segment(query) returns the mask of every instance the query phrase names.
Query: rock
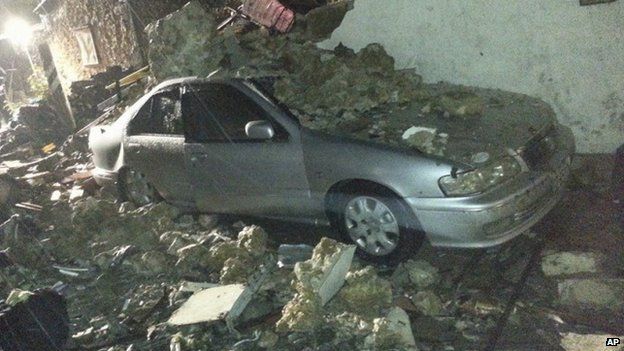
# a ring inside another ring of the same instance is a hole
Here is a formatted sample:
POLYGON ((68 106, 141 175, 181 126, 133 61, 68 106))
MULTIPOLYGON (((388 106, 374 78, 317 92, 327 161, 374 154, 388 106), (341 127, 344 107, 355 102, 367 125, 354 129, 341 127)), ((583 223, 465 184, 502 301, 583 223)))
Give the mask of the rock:
POLYGON ((471 92, 459 91, 451 91, 437 96, 434 103, 434 107, 441 112, 447 112, 452 117, 456 117, 467 118, 482 115, 485 109, 485 102, 481 97, 471 92))
POLYGON ((265 231, 261 227, 257 226, 247 226, 239 233, 238 238, 238 247, 246 250, 253 256, 261 256, 265 254, 268 237, 265 231))
POLYGON ((270 349, 268 350, 274 349, 275 346, 279 340, 279 336, 276 334, 268 330, 263 332, 258 342, 258 346, 265 349, 270 349))
POLYGON ((598 254, 587 252, 576 253, 572 252, 557 252, 545 255, 542 259, 542 270, 546 276, 551 276, 568 275, 580 273, 596 273, 598 270, 597 266, 599 259, 598 254))
POLYGON ((192 215, 184 215, 179 218, 178 218, 176 222, 176 226, 180 228, 191 228, 195 223, 195 221, 192 215))
POLYGON ((178 255, 179 250, 188 246, 192 245, 197 244, 190 236, 181 232, 174 231, 170 231, 162 234, 159 238, 160 243, 164 244, 167 248, 167 253, 174 255, 178 255))
POLYGON ((413 296, 411 300, 421 314, 428 316, 438 316, 442 313, 443 305, 441 300, 433 291, 420 291, 413 296))
POLYGON ((246 283, 250 275, 255 271, 257 267, 253 263, 251 256, 244 255, 246 256, 231 257, 227 259, 224 263, 223 267, 220 274, 220 283, 225 284, 246 283))
POLYGON ((372 333, 373 323, 356 314, 348 312, 345 312, 332 318, 331 321, 332 328, 336 334, 335 338, 340 341, 347 341, 355 338, 361 341, 368 335, 372 333))
POLYGON ((366 338, 366 343, 372 348, 380 350, 398 349, 403 350, 417 350, 411 328, 409 317, 405 311, 395 306, 388 314, 386 318, 376 318, 373 322, 374 325, 372 334, 366 338))
POLYGON ((13 289, 7 298, 5 302, 6 305, 13 307, 19 303, 25 302, 26 301, 35 294, 31 292, 18 289, 13 289))
POLYGON ((201 227, 205 230, 209 231, 215 229, 217 226, 220 220, 218 215, 209 215, 203 214, 198 217, 198 222, 201 227))
POLYGON ((336 3, 316 8, 308 12, 305 17, 306 33, 308 38, 313 41, 318 41, 329 38, 334 31, 336 29, 340 26, 347 12, 353 8, 353 5, 351 1, 341 1, 336 3))
POLYGON ((432 266, 428 262, 421 260, 416 261, 412 260, 408 260, 398 266, 394 274, 395 280, 400 278, 402 276, 404 277, 419 290, 425 289, 435 284, 439 281, 439 276, 438 269, 432 266))
MULTIPOLYGON (((198 75, 198 76, 206 76, 211 73, 214 66, 210 65, 207 61, 212 59, 207 54, 213 52, 211 48, 211 41, 216 35, 216 23, 214 17, 204 9, 198 1, 192 1, 179 10, 156 22, 147 26, 146 31, 150 43, 148 56, 148 60, 152 71, 158 80, 169 78, 198 75), (172 62, 182 63, 184 64, 172 64, 172 62)), ((215 53, 215 61, 219 62, 222 57, 215 53)))
POLYGON ((137 264, 133 265, 138 274, 157 275, 164 273, 169 272, 172 266, 175 262, 174 257, 160 251, 149 251, 140 256, 140 259, 137 264))
POLYGON ((136 206, 131 202, 124 202, 120 204, 118 212, 121 214, 128 213, 128 212, 136 210, 136 206))
POLYGON ((177 310, 173 314, 167 323, 173 325, 177 326, 216 321, 224 319, 230 311, 246 307, 240 305, 239 299, 241 299, 246 288, 244 285, 237 284, 213 288, 204 290, 194 294, 177 310))
POLYGON ((558 284, 558 290, 561 304, 570 308, 576 309, 581 308, 588 308, 600 310, 608 310, 621 313, 624 308, 624 299, 621 298, 624 296, 624 279, 566 279, 558 284))
MULTIPOLYGON (((619 345, 619 346, 603 348, 604 345, 607 339, 615 337, 613 335, 583 334, 578 334, 569 332, 562 334, 561 345, 565 351, 582 351, 598 349, 607 349, 611 351, 624 351, 624 345, 619 345)), ((624 336, 620 336, 619 339, 623 341, 624 336)))
POLYGON ((244 249, 239 246, 237 242, 233 241, 226 241, 217 244, 213 246, 209 249, 209 265, 212 270, 219 271, 222 269, 225 263, 229 258, 236 257, 244 257, 249 256, 249 253, 244 249))
POLYGON ((300 288, 298 292, 295 296, 283 309, 281 318, 276 325, 276 330, 280 332, 293 332, 310 333, 316 331, 323 326, 325 322, 324 318, 324 314, 320 297, 312 290, 300 288))
POLYGON ((350 267, 355 251, 355 246, 342 244, 327 238, 322 238, 321 241, 315 248, 311 259, 307 261, 297 263, 294 270, 298 280, 302 285, 318 294, 321 304, 324 305, 338 292, 345 282, 345 278, 350 267))
MULTIPOLYGON (((174 265, 177 267, 183 268, 187 270, 191 270, 197 268, 213 268, 210 265, 210 253, 209 249, 204 246, 200 244, 196 243, 197 244, 191 244, 177 250, 178 262, 174 265)), ((220 270, 221 266, 217 269, 220 270)))
POLYGON ((345 286, 339 291, 336 302, 344 306, 345 310, 364 316, 377 316, 382 310, 391 306, 393 298, 391 283, 388 281, 379 277, 373 267, 369 266, 365 268, 357 271, 347 273, 345 286))

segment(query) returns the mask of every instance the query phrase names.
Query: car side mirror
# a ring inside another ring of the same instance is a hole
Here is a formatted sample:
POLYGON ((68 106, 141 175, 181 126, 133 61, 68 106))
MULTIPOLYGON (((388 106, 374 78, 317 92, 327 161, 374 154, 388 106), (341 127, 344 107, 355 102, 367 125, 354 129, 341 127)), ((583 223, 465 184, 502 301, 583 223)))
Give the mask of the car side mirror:
POLYGON ((245 127, 245 131, 248 138, 258 140, 267 140, 271 139, 275 136, 275 132, 270 122, 263 120, 259 120, 257 121, 252 121, 248 123, 245 127))

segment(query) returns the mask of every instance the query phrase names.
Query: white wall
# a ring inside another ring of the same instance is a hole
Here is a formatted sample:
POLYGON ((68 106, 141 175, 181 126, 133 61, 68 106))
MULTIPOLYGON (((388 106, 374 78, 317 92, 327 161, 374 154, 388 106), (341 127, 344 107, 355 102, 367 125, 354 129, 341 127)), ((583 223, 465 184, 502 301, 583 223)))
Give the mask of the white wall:
POLYGON ((428 82, 445 81, 462 84, 496 88, 538 96, 551 104, 555 109, 561 122, 573 128, 577 138, 579 152, 613 152, 624 140, 624 0, 619 0, 613 3, 582 7, 577 0, 355 0, 355 9, 348 13, 341 27, 321 47, 332 48, 340 42, 357 50, 372 42, 379 42, 396 58, 397 68, 415 67, 428 82))

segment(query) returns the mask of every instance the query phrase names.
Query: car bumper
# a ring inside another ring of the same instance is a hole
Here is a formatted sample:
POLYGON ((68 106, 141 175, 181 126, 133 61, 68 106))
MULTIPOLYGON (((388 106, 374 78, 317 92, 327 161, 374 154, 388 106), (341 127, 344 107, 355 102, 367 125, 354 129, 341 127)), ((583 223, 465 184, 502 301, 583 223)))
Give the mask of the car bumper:
POLYGON ((426 233, 432 245, 448 247, 481 248, 501 244, 523 233, 545 216, 555 205, 561 197, 569 174, 571 159, 574 149, 574 139, 570 129, 559 126, 557 141, 557 149, 553 155, 541 169, 526 172, 496 188, 481 195, 461 198, 405 198, 406 202, 414 211, 421 227, 426 233))
POLYGON ((118 177, 118 173, 116 171, 112 171, 99 168, 92 169, 92 174, 97 184, 103 187, 108 186, 115 185, 117 181, 118 177))

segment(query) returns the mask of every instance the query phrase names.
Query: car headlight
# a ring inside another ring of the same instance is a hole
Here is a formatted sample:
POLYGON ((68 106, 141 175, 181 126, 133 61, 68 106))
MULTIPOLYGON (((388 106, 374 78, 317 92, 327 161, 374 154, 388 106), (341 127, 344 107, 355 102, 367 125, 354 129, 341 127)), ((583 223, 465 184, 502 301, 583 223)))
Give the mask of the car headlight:
POLYGON ((443 177, 438 181, 441 188, 447 196, 465 196, 477 194, 502 183, 521 172, 522 168, 518 161, 513 156, 508 156, 468 172, 451 175, 443 177))

